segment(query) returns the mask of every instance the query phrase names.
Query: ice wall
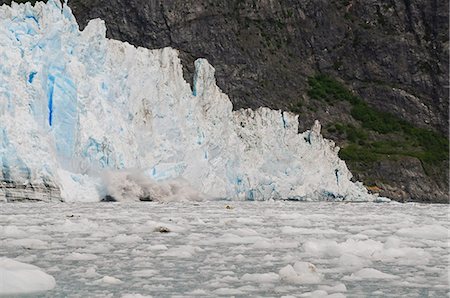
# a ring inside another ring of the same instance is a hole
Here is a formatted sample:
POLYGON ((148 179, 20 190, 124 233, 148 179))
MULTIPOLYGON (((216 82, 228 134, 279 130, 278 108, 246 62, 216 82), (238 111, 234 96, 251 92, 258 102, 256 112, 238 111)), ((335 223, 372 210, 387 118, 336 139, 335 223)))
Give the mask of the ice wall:
POLYGON ((99 200, 107 191, 101 177, 103 171, 138 169, 155 182, 182 179, 193 188, 209 197, 259 200, 275 198, 307 199, 366 200, 371 199, 362 184, 350 182, 351 175, 344 162, 337 157, 338 148, 320 135, 320 126, 317 122, 312 130, 298 134, 298 118, 293 114, 267 109, 232 111, 231 101, 216 85, 213 67, 204 59, 197 59, 193 91, 182 75, 182 68, 176 49, 149 50, 106 38, 104 21, 93 19, 81 33, 69 7, 54 0, 49 0, 46 4, 39 2, 32 6, 28 3, 0 7, 0 170, 0 197, 11 197, 10 189, 57 190, 63 200, 99 200))

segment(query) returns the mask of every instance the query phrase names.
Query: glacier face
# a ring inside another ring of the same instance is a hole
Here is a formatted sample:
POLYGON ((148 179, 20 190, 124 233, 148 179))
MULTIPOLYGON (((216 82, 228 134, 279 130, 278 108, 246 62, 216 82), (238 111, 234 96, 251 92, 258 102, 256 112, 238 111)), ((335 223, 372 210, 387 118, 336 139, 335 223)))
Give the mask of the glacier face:
POLYGON ((266 109, 232 111, 232 102, 216 85, 213 67, 204 59, 196 60, 193 91, 182 75, 182 67, 176 50, 169 48, 150 50, 105 38, 106 28, 102 20, 93 20, 81 32, 69 7, 56 0, 49 0, 46 4, 39 2, 32 6, 28 3, 0 7, 0 169, 0 199, 17 195, 17 188, 36 194, 51 189, 50 194, 42 195, 37 199, 60 198, 67 201, 80 200, 97 201, 109 192, 101 173, 116 171, 138 170, 154 184, 180 179, 206 197, 260 200, 273 198, 304 199, 368 200, 372 198, 361 184, 351 182, 351 173, 337 155, 338 149, 333 142, 322 138, 318 122, 310 131, 298 134, 298 117, 289 113, 266 109))

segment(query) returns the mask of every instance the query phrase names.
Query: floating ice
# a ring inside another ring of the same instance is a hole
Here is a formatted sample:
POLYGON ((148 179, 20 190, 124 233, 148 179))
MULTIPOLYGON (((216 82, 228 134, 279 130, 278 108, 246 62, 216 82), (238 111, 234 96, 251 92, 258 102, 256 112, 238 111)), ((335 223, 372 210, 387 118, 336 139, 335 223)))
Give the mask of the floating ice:
POLYGON ((97 256, 93 254, 86 254, 74 252, 75 253, 72 253, 63 259, 70 261, 89 261, 93 260, 97 258, 97 256))
POLYGON ((124 204, 81 203, 73 204, 3 204, 1 210, 0 227, 16 227, 11 229, 0 228, 0 255, 22 262, 35 264, 55 277, 57 284, 46 296, 59 297, 120 297, 125 294, 151 295, 155 297, 182 296, 197 297, 236 296, 255 297, 296 297, 305 296, 344 297, 446 297, 450 289, 447 263, 449 258, 448 237, 430 240, 408 233, 398 235, 399 228, 409 228, 414 224, 417 230, 427 230, 432 225, 449 229, 447 209, 439 205, 397 204, 386 206, 371 203, 351 204, 307 203, 267 201, 257 203, 245 201, 226 202, 220 201, 209 201, 192 204, 177 201, 170 204, 132 202, 124 204), (311 235, 307 229, 299 229, 292 233, 282 233, 286 226, 299 227, 305 225, 318 232, 311 235), (32 242, 26 239, 39 239, 45 242, 44 249, 32 242), (159 233, 158 227, 170 228, 170 233, 159 233), (277 245, 265 245, 271 241, 277 245), (376 227, 377 233, 370 232, 376 227))
POLYGON ((153 296, 144 295, 138 294, 134 294, 134 293, 132 294, 125 294, 120 297, 125 298, 152 298, 153 296))
POLYGON ((122 281, 114 277, 108 276, 104 276, 104 277, 96 281, 96 283, 101 284, 111 284, 109 285, 121 284, 122 282, 122 281))
POLYGON ((418 228, 414 227, 415 228, 404 228, 400 229, 397 231, 397 235, 404 237, 410 237, 422 239, 426 239, 435 240, 449 237, 449 230, 442 226, 438 225, 429 225, 418 228))
POLYGON ((334 293, 345 292, 347 291, 345 284, 340 283, 334 286, 319 286, 319 289, 322 290, 323 290, 330 294, 334 293))
POLYGON ((362 184, 350 182, 352 175, 337 154, 339 148, 332 142, 322 138, 318 121, 310 131, 298 134, 298 115, 267 109, 232 111, 232 104, 216 85, 213 67, 204 59, 196 60, 193 92, 182 76, 182 67, 176 50, 169 48, 150 50, 105 38, 106 29, 103 21, 95 19, 81 32, 69 7, 56 0, 50 0, 46 3, 38 2, 33 6, 29 3, 0 6, 0 125, 0 199, 28 198, 47 199, 60 198, 67 201, 97 201, 108 196, 118 200, 129 199, 171 199, 189 191, 185 199, 200 197, 262 200, 275 198, 306 200, 372 200, 362 184), (120 177, 131 169, 138 169, 145 178, 128 175, 126 182, 115 189, 110 188, 111 175, 105 181, 103 171, 114 172, 120 177), (154 182, 163 182, 162 186, 154 187, 154 182), (44 193, 37 197, 36 192, 44 193))
POLYGON ((315 284, 319 283, 322 279, 322 274, 319 273, 315 265, 307 262, 295 262, 294 266, 288 265, 279 270, 279 275, 281 279, 290 283, 305 284, 315 284))
POLYGON ((350 275, 343 278, 343 280, 352 281, 357 281, 367 279, 395 279, 399 277, 391 274, 387 274, 372 268, 364 268, 355 273, 350 275))
POLYGON ((247 274, 243 275, 241 279, 243 281, 253 282, 258 283, 273 283, 278 282, 280 278, 278 274, 274 273, 269 273, 249 274, 247 274))
POLYGON ((0 258, 0 296, 5 295, 9 295, 26 294, 51 290, 55 287, 56 283, 53 277, 45 273, 35 266, 23 263, 6 258, 0 258))

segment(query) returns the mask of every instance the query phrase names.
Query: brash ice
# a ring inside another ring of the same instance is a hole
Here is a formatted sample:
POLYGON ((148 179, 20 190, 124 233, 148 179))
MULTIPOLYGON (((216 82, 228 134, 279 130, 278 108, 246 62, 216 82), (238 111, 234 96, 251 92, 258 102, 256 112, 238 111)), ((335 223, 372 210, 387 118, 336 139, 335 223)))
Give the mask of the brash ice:
POLYGON ((232 102, 216 85, 213 67, 204 59, 198 59, 195 63, 194 87, 190 86, 183 78, 181 65, 177 50, 170 48, 151 50, 105 38, 106 29, 103 20, 93 20, 81 32, 68 5, 52 0, 46 3, 3 5, 0 10, 0 199, 10 200, 22 198, 97 201, 109 194, 110 185, 106 182, 116 172, 125 177, 116 187, 123 192, 132 187, 146 185, 139 194, 151 192, 145 188, 159 184, 174 198, 173 189, 178 189, 180 197, 186 189, 195 190, 204 197, 257 200, 274 199, 291 199, 372 200, 362 184, 350 181, 352 175, 337 154, 339 148, 321 136, 319 122, 309 131, 298 134, 298 115, 264 108, 232 111, 232 102), (134 177, 149 180, 144 183, 133 181, 134 177), (184 186, 177 188, 177 180, 184 186))

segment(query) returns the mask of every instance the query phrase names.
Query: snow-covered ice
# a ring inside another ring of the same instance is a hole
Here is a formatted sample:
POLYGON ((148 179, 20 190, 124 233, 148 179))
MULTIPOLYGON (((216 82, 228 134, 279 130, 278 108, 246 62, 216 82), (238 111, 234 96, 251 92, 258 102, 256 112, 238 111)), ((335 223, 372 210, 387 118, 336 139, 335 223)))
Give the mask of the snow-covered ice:
POLYGON ((39 268, 35 266, 17 261, 8 258, 0 257, 0 296, 5 295, 10 295, 27 294, 52 290, 55 286, 55 279, 50 275, 44 272, 39 268))
POLYGON ((298 115, 267 109, 232 111, 232 102, 216 85, 213 67, 203 58, 195 62, 195 74, 192 88, 183 78, 181 63, 176 50, 169 48, 150 50, 105 38, 105 23, 98 19, 90 21, 84 30, 80 31, 70 8, 56 0, 44 2, 0 6, 0 157, 0 199, 29 198, 39 200, 62 199, 66 201, 98 201, 108 195, 120 201, 142 199, 165 200, 189 200, 207 198, 227 198, 257 200, 274 199, 327 200, 373 200, 361 183, 350 182, 352 175, 337 154, 339 149, 333 142, 322 138, 319 123, 315 123, 311 130, 298 134, 298 115))
MULTIPOLYGON (((55 297, 71 296, 86 297, 164 297, 168 296, 195 297, 229 296, 284 297, 445 297, 450 293, 448 269, 449 251, 449 224, 447 210, 443 205, 352 203, 306 203, 279 201, 254 202, 242 201, 209 201, 185 203, 128 202, 124 203, 41 203, 3 204, 0 210, 0 256, 0 272, 14 270, 15 274, 22 274, 22 269, 30 268, 35 282, 42 278, 43 285, 33 290, 49 290, 40 296, 55 297)), ((24 289, 33 289, 13 278, 8 271, 6 281, 22 285, 24 289)), ((0 278, 0 289, 5 292, 5 279, 0 278)))
POLYGON ((343 280, 347 280, 357 281, 367 279, 393 279, 398 278, 397 276, 389 274, 384 273, 372 268, 364 268, 349 276, 344 277, 343 280))

